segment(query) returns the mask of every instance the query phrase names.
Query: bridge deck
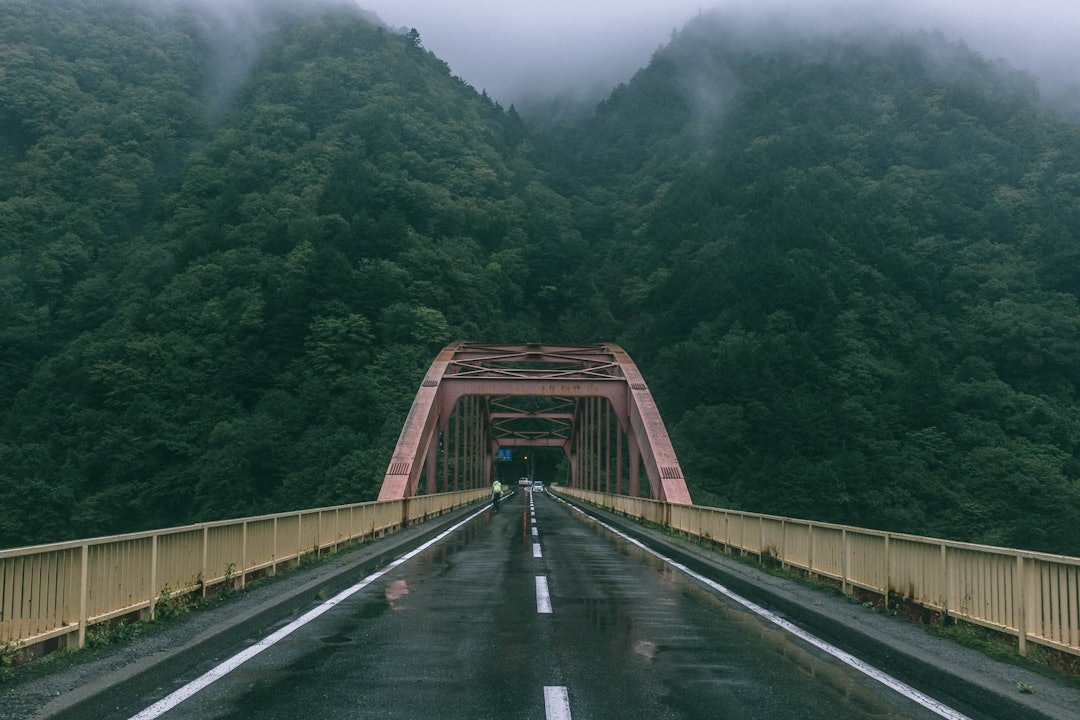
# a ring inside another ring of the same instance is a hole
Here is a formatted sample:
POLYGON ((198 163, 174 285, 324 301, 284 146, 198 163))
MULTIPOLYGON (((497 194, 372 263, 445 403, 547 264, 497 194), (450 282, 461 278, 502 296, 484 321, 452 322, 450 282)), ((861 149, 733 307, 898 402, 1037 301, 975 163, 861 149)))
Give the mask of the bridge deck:
MULTIPOLYGON (((389 567, 263 651, 164 712, 163 718, 338 718, 342 717, 537 718, 551 717, 688 718, 741 717, 918 718, 939 716, 768 622, 550 496, 519 493, 504 504, 499 515, 484 511, 408 561, 389 567)), ((319 583, 302 588, 283 603, 290 611, 226 637, 222 646, 197 646, 163 672, 122 680, 102 673, 96 688, 82 690, 89 700, 69 707, 57 717, 129 718, 268 636, 334 596, 319 583)), ((973 717, 1037 717, 982 690, 972 693, 952 674, 933 667, 906 680, 925 679, 939 700, 959 707, 973 717), (989 712, 969 705, 981 695, 989 712)), ((1046 680, 1039 678, 1037 695, 1020 699, 1056 707, 1046 680)), ((840 599, 839 611, 850 617, 863 609, 840 599)), ((1014 691, 1020 672, 1010 667, 1006 690, 1014 691)), ((1080 697, 1075 690, 1058 704, 1062 712, 1080 697)), ((958 647, 954 665, 965 666, 965 651, 958 647)), ((868 612, 858 617, 872 622, 889 622, 868 612)), ((344 573, 353 584, 361 575, 352 567, 344 573)), ((911 627, 925 645, 933 640, 911 627)), ((989 679, 1001 689, 1002 677, 989 679)))

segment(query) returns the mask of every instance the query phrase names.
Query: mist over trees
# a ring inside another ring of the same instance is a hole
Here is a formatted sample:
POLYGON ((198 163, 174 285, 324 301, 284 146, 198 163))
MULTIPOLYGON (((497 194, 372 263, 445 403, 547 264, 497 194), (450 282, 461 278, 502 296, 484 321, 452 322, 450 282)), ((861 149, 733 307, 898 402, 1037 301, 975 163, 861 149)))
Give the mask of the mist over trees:
POLYGON ((578 120, 527 123, 460 79, 416 38, 388 29, 346 4, 267 4, 258 11, 257 40, 230 66, 214 25, 197 5, 7 0, 0 4, 0 456, 0 547, 373 499, 416 387, 435 352, 450 340, 621 343, 636 359, 660 404, 697 503, 1074 554, 1080 546, 1080 174, 1080 129, 1042 107, 1035 80, 931 34, 748 40, 708 14, 689 23, 628 82, 578 120))

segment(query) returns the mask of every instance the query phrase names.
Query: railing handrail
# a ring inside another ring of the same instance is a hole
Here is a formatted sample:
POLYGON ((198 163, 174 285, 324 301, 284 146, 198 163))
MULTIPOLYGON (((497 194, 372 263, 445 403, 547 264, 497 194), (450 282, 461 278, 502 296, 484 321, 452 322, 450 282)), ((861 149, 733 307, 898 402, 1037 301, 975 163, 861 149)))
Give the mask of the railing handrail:
POLYGON ((0 549, 0 559, 35 553, 76 548, 86 545, 98 545, 113 542, 121 542, 194 531, 206 528, 221 527, 245 523, 250 523, 280 518, 367 506, 378 505, 380 501, 367 501, 337 506, 328 506, 253 516, 209 521, 194 524, 127 533, 17 547, 8 549, 0 549))
MULTIPOLYGON (((778 515, 700 505, 683 506, 688 509, 706 510, 747 517, 758 518, 830 529, 856 532, 860 534, 918 542, 928 542, 938 546, 944 545, 956 549, 975 550, 983 552, 1058 562, 1063 562, 1067 564, 1080 565, 1080 556, 1062 555, 1038 551, 989 545, 883 530, 778 515)), ((671 504, 649 498, 632 498, 638 501, 664 506, 671 504)), ((569 489, 555 486, 559 490, 569 489)))
POLYGON ((1080 656, 1080 602, 1075 591, 1080 585, 1080 557, 993 546, 734 510, 692 505, 688 506, 581 489, 560 487, 551 489, 638 520, 646 521, 763 559, 767 556, 787 567, 798 568, 818 578, 840 583, 846 595, 861 589, 876 597, 887 609, 898 600, 1016 637, 1020 654, 1026 655, 1028 642, 1080 656))
MULTIPOLYGON (((233 563, 241 584, 248 573, 275 569, 304 555, 379 533, 488 496, 485 488, 389 501, 373 501, 222 520, 161 529, 0 550, 0 644, 32 642, 77 634, 81 646, 88 626, 136 610, 153 617, 155 602, 163 588, 184 592, 228 581, 233 563), (118 577, 109 580, 88 576, 91 566, 106 568, 118 577), (122 563, 107 554, 116 552, 125 547, 122 563), (45 578, 52 586, 23 587, 45 578), (158 557, 171 551, 171 565, 158 557), (192 559, 193 551, 201 554, 200 563, 192 559), (289 536, 279 540, 281 526, 289 536)), ((929 608, 1018 636, 1022 654, 1028 641, 1080 655, 1075 607, 1060 608, 1062 592, 1052 589, 1064 582, 1066 602, 1076 602, 1075 589, 1080 583, 1080 557, 988 545, 737 510, 694 505, 673 505, 661 501, 566 488, 551 489, 753 554, 777 553, 777 561, 842 583, 845 591, 858 587, 880 595, 888 605, 891 592, 929 608), (974 585, 963 569, 951 569, 946 560, 965 553, 995 560, 998 575, 1009 576, 1010 587, 998 588, 1008 599, 974 585), (719 538, 702 524, 704 517, 724 519, 725 537, 719 538), (920 547, 902 568, 897 547, 903 543, 920 547), (964 608, 966 599, 981 592, 989 598, 986 608, 964 608), (785 547, 790 532, 809 535, 809 547, 793 547, 806 538, 792 537, 792 549, 785 547), (730 537, 729 525, 738 525, 739 538, 730 537), (820 540, 816 558, 814 536, 825 535, 820 540), (686 518, 697 513, 697 528, 686 518), (1049 577, 1050 568, 1066 578, 1049 577), (1033 587, 1031 573, 1042 573, 1033 587), (852 542, 862 543, 854 552, 852 542)))
POLYGON ((198 592, 233 582, 242 588, 248 577, 276 573, 279 567, 298 562, 305 556, 383 534, 487 497, 487 487, 387 501, 373 501, 222 520, 167 528, 0 550, 0 648, 9 644, 65 647, 71 644, 84 645, 88 627, 135 613, 148 620, 154 617, 156 605, 163 597, 198 592))

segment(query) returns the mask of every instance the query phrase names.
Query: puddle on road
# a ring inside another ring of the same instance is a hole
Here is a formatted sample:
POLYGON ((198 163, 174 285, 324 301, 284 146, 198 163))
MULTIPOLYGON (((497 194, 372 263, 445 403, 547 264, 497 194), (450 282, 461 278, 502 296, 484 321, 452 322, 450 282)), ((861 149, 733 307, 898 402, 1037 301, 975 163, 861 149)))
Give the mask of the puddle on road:
POLYGON ((320 642, 327 645, 341 645, 353 642, 352 638, 346 635, 337 634, 337 635, 328 636, 320 638, 320 642))
POLYGON ((390 602, 384 597, 375 597, 360 604, 352 614, 352 617, 358 618, 366 620, 376 618, 380 616, 390 609, 390 602))
POLYGON ((653 642, 645 640, 640 640, 635 642, 633 648, 634 653, 650 661, 656 656, 658 648, 657 644, 653 642))

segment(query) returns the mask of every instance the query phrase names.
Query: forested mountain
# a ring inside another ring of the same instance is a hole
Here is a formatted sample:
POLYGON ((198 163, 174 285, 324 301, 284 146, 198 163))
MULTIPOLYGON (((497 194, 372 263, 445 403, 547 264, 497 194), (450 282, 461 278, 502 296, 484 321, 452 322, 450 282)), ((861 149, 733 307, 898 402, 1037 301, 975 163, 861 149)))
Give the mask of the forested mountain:
MULTIPOLYGON (((261 51, 221 112, 216 111, 225 48, 214 46, 214 19, 184 9, 157 15, 130 3, 6 0, 0 3, 0 95, 4 98, 0 131, 0 258, 0 406, 3 410, 0 464, 0 546, 161 526, 204 519, 373 498, 415 389, 434 353, 452 338, 559 335, 565 293, 587 294, 587 280, 568 290, 535 283, 575 273, 585 248, 557 197, 512 150, 523 132, 521 121, 454 77, 418 40, 371 24, 354 9, 327 5, 317 13, 261 4, 261 51)), ((567 317, 567 334, 595 319, 567 317)))
POLYGON ((695 500, 746 509, 1076 554, 1080 545, 1080 129, 1041 110, 1034 80, 935 36, 752 38, 715 16, 701 15, 583 120, 561 125, 523 119, 452 75, 415 33, 388 29, 347 3, 261 3, 241 64, 221 21, 179 0, 164 7, 113 0, 0 0, 0 547, 373 498, 413 394, 432 356, 449 340, 622 343, 639 362, 669 424, 695 500))
POLYGON ((715 16, 693 22, 625 87, 619 87, 584 126, 565 128, 535 156, 569 196, 590 198, 581 226, 595 232, 606 279, 620 289, 609 298, 613 314, 627 319, 623 341, 647 369, 696 497, 726 506, 1009 545, 1080 552, 1080 412, 1077 408, 1080 356, 1080 129, 1040 110, 1034 79, 984 59, 935 35, 761 38, 733 33, 715 16))

